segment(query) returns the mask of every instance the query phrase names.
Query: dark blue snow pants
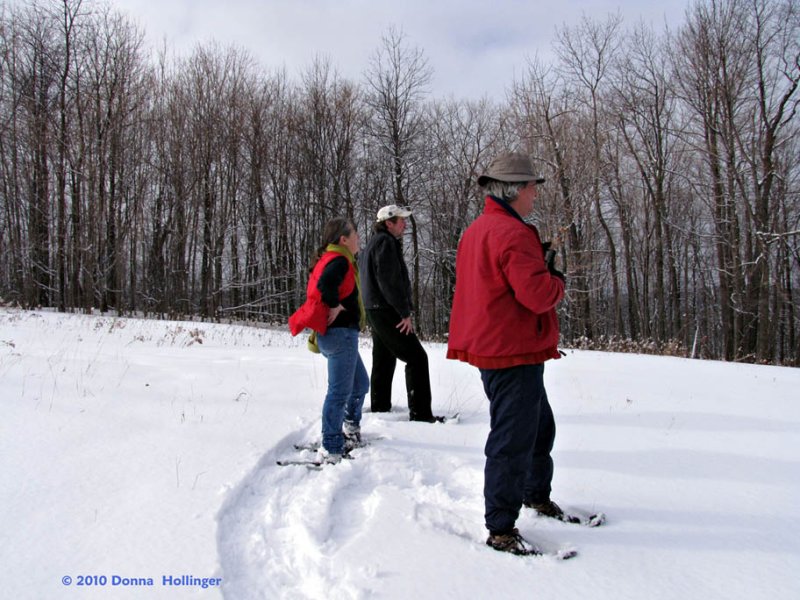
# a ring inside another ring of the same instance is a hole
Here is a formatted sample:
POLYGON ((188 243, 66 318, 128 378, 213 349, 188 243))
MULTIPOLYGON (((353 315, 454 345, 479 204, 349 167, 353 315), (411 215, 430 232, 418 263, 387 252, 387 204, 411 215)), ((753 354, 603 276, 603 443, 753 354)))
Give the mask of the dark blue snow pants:
POLYGON ((524 501, 538 503, 549 499, 553 474, 553 463, 550 455, 555 437, 555 422, 543 383, 544 364, 536 364, 493 370, 481 369, 481 376, 486 394, 490 402, 490 431, 485 448, 486 455, 484 493, 485 499, 485 521, 487 529, 493 534, 505 533, 513 529, 524 501))

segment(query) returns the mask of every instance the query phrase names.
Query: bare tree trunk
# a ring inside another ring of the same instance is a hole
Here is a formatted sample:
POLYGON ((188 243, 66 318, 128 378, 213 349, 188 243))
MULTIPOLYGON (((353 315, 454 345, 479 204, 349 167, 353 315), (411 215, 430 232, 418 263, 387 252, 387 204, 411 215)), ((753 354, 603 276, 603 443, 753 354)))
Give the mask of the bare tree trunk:
MULTIPOLYGON (((373 58, 367 76, 368 93, 367 104, 373 110, 374 118, 370 134, 375 138, 391 166, 394 192, 393 202, 401 206, 406 206, 409 200, 407 190, 419 175, 419 161, 423 151, 420 141, 424 133, 424 117, 421 102, 433 75, 421 50, 406 48, 402 32, 391 29, 382 41, 382 46, 373 58)), ((412 217, 413 283, 413 304, 418 307, 420 295, 420 283, 419 230, 412 217)))

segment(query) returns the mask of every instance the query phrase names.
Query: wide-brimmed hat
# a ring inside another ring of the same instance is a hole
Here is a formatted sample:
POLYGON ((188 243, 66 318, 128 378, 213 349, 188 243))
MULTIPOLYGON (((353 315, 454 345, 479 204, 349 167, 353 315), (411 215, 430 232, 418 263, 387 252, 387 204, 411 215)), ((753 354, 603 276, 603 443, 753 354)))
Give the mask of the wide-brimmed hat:
POLYGON ((535 172, 532 160, 526 154, 513 152, 511 153, 504 153, 497 156, 491 161, 487 169, 478 179, 479 186, 483 187, 487 184, 489 180, 496 180, 505 182, 520 183, 533 181, 538 184, 545 183, 545 178, 535 172))
POLYGON ((396 205, 389 205, 381 208, 377 214, 377 222, 379 223, 395 217, 401 217, 405 218, 413 214, 410 210, 402 208, 396 205))

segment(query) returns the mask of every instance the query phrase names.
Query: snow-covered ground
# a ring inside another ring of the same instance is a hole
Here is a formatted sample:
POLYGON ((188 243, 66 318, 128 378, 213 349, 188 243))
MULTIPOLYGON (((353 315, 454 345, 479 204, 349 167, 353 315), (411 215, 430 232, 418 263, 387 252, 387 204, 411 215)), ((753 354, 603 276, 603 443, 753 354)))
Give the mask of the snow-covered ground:
MULTIPOLYGON (((482 516, 483 445, 488 429, 488 410, 476 369, 444 359, 444 346, 428 345, 436 414, 461 413, 459 423, 428 425, 407 422, 402 369, 395 375, 395 413, 364 417, 364 435, 379 438, 349 461, 319 471, 275 465, 275 459, 298 456, 292 444, 318 438, 320 408, 326 385, 325 360, 305 350, 305 336, 251 327, 75 316, 0 309, 0 597, 19 599, 217 599, 330 598, 653 599, 798 600, 800 592, 800 370, 592 352, 569 352, 565 359, 548 363, 545 378, 559 429, 555 449, 554 499, 567 508, 605 511, 608 524, 592 529, 549 521, 525 512, 517 524, 525 537, 548 548, 577 548, 581 554, 571 561, 505 555, 486 548, 482 516)), ((369 338, 362 340, 362 357, 370 368, 369 338)))

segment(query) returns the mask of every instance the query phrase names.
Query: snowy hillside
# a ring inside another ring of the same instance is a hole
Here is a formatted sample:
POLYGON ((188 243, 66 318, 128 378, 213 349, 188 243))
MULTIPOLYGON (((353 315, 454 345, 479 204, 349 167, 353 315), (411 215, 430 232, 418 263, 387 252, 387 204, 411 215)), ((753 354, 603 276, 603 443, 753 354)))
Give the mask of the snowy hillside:
MULTIPOLYGON (((395 375, 395 413, 364 416, 363 431, 376 440, 350 461, 318 471, 275 465, 276 459, 300 455, 292 444, 318 438, 320 408, 326 385, 325 360, 305 350, 305 338, 260 328, 59 315, 0 309, 0 587, 3 597, 18 599, 87 599, 460 598, 584 600, 656 599, 797 600, 800 596, 800 526, 795 514, 800 502, 800 370, 666 358, 569 351, 565 359, 548 363, 545 379, 558 424, 553 498, 566 508, 605 511, 609 522, 596 530, 544 520, 525 512, 518 524, 524 536, 548 548, 577 548, 580 556, 570 561, 505 555, 486 548, 482 518, 483 445, 488 429, 488 410, 476 369, 444 359, 444 346, 428 345, 436 414, 460 413, 460 422, 433 425, 407 422, 402 369, 395 375)), ((370 367, 369 338, 363 339, 361 356, 370 367)))

